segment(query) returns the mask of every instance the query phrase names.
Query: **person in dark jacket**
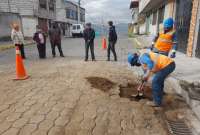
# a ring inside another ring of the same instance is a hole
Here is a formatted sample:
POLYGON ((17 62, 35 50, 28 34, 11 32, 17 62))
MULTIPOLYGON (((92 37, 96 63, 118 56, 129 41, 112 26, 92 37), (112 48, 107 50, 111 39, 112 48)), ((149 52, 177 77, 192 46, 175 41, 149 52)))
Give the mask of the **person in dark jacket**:
POLYGON ((61 31, 57 24, 55 22, 53 25, 53 29, 52 27, 49 31, 49 36, 52 49, 52 54, 54 58, 56 55, 55 47, 57 46, 58 49, 61 57, 65 57, 64 56, 61 45, 61 31))
POLYGON ((90 48, 91 53, 92 61, 95 61, 94 46, 95 32, 93 28, 91 28, 91 23, 87 23, 86 26, 85 31, 84 29, 83 35, 85 42, 85 61, 88 61, 88 52, 90 48))
POLYGON ((109 42, 107 52, 107 57, 108 57, 107 61, 110 61, 110 52, 111 50, 114 56, 114 60, 117 61, 117 55, 115 49, 115 45, 117 41, 117 32, 116 34, 115 26, 114 26, 112 21, 110 21, 108 22, 109 26, 109 35, 108 40, 109 42))
POLYGON ((44 33, 37 24, 36 28, 37 30, 33 37, 33 39, 37 44, 38 51, 39 53, 39 58, 41 59, 45 59, 46 57, 46 37, 44 33))

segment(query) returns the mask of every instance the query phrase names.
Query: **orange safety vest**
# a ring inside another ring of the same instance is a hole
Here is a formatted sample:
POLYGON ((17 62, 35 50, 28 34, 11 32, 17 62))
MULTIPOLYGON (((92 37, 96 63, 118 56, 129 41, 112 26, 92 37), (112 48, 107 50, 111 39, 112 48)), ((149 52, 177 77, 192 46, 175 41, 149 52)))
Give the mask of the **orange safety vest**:
POLYGON ((164 33, 159 35, 159 36, 156 42, 154 47, 159 51, 164 52, 170 52, 171 48, 172 50, 173 42, 173 35, 175 31, 173 30, 169 32, 164 34, 164 33))
POLYGON ((152 71, 155 72, 157 72, 161 70, 166 67, 173 62, 174 62, 172 59, 166 56, 158 54, 153 52, 149 52, 150 57, 151 59, 154 63, 154 67, 152 71))

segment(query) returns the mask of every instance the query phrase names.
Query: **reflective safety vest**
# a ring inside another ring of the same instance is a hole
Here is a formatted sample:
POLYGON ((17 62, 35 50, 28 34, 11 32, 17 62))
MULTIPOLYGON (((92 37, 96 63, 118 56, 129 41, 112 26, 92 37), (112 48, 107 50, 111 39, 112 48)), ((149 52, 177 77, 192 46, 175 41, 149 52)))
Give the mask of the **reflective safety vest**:
MULTIPOLYGON (((152 72, 154 72, 154 73, 159 71, 166 67, 173 62, 174 62, 173 59, 170 58, 164 55, 163 55, 156 53, 153 52, 147 49, 143 49, 141 50, 140 51, 140 56, 141 56, 146 53, 147 54, 149 54, 150 58, 154 63, 154 68, 153 66, 152 72)), ((146 70, 147 70, 147 66, 146 64, 142 64, 143 69, 146 70)))
POLYGON ((168 56, 157 54, 159 53, 150 52, 149 54, 151 59, 154 63, 154 68, 152 70, 153 72, 157 72, 161 70, 166 67, 173 62, 174 62, 171 58, 167 57, 168 56))
POLYGON ((155 44, 154 48, 159 51, 164 52, 170 52, 171 48, 172 50, 173 44, 173 37, 175 30, 174 32, 173 30, 169 32, 164 34, 164 33, 159 35, 159 36, 155 44))

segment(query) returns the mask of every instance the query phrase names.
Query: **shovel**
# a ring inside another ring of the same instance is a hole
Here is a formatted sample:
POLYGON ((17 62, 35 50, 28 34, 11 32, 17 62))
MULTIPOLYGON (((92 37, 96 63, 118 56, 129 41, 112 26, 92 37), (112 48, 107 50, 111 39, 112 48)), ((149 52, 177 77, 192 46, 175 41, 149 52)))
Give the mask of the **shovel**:
POLYGON ((144 87, 146 82, 144 81, 142 81, 137 90, 137 94, 136 95, 132 95, 131 98, 131 100, 135 100, 138 101, 142 99, 144 99, 144 87))

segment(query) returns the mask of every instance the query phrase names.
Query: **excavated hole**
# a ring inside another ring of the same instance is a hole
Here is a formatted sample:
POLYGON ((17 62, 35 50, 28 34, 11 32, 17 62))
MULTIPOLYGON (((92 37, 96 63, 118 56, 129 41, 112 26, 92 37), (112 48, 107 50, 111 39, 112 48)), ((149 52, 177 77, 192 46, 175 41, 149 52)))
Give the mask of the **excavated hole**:
POLYGON ((105 78, 99 77, 88 77, 86 78, 87 80, 91 85, 91 87, 101 90, 105 92, 107 92, 114 87, 115 83, 105 78))
MULTIPOLYGON (((132 95, 136 95, 137 93, 137 89, 139 85, 140 84, 133 83, 129 83, 125 86, 120 85, 120 87, 119 85, 120 91, 119 96, 123 98, 128 98, 130 99, 132 95)), ((151 100, 152 100, 152 97, 151 88, 147 87, 144 87, 144 98, 151 100)))

